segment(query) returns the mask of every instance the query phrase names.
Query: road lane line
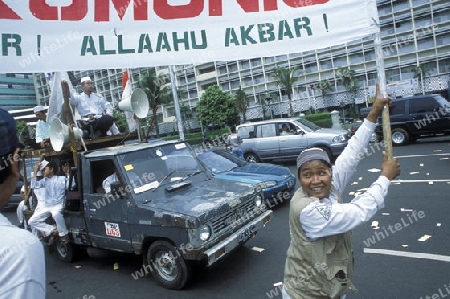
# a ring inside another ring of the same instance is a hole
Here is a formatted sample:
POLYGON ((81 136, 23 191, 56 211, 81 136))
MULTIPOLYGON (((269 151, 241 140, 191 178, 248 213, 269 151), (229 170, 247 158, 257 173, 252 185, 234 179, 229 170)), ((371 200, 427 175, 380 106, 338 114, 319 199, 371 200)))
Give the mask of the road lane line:
POLYGON ((414 183, 427 182, 425 183, 432 182, 450 182, 450 179, 434 179, 416 180, 405 180, 402 179, 398 180, 392 180, 391 183, 414 183))
POLYGON ((378 249, 364 248, 364 253, 379 254, 380 254, 405 257, 423 259, 437 260, 438 261, 450 262, 450 256, 447 256, 435 254, 421 253, 407 252, 391 250, 383 249, 378 249))
POLYGON ((424 154, 410 155, 398 156, 394 156, 394 158, 409 158, 420 157, 437 156, 449 156, 450 154, 450 153, 441 153, 437 154, 424 154))

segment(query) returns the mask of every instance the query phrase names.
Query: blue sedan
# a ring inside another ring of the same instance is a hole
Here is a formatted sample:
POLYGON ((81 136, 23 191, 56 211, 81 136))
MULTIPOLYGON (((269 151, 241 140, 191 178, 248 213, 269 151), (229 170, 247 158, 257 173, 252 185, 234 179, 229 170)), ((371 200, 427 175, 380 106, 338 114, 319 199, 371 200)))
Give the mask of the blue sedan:
POLYGON ((198 155, 198 159, 206 166, 213 176, 224 179, 244 182, 248 183, 257 184, 262 188, 267 206, 272 207, 284 201, 290 200, 293 195, 296 181, 295 177, 287 167, 266 163, 249 163, 222 149, 211 149, 198 155))

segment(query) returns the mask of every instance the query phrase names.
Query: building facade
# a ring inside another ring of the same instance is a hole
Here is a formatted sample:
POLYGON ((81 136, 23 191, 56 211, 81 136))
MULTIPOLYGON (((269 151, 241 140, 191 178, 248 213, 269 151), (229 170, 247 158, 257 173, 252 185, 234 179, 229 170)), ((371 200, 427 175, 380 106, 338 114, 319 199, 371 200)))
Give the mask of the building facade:
POLYGON ((36 103, 36 94, 32 74, 16 74, 9 73, 5 74, 0 74, 0 107, 6 110, 18 110, 34 106, 36 103))
MULTIPOLYGON (((297 68, 291 104, 295 115, 311 109, 318 110, 326 109, 331 110, 351 104, 364 105, 372 94, 377 78, 377 73, 374 37, 369 36, 364 39, 345 44, 308 52, 302 52, 300 46, 296 49, 290 49, 290 54, 273 57, 262 57, 237 61, 213 62, 196 65, 174 66, 176 81, 175 86, 183 95, 180 101, 195 112, 195 106, 207 88, 212 85, 219 85, 222 90, 234 94, 241 88, 247 94, 249 101, 249 108, 246 114, 248 120, 264 118, 268 110, 274 116, 288 115, 290 107, 286 92, 273 76, 275 68, 297 68), (349 70, 356 87, 349 91, 340 77, 344 70, 349 70), (329 89, 321 88, 325 82, 329 89)), ((388 86, 396 96, 401 96, 424 93, 439 93, 449 99, 450 65, 450 2, 446 0, 379 0, 377 4, 379 14, 386 79, 388 86)), ((122 89, 122 69, 74 72, 77 81, 84 76, 91 76, 98 92, 114 103, 120 101, 122 89)), ((173 104, 160 108, 158 122, 169 123, 174 121, 175 112, 173 104)), ((45 90, 45 75, 36 75, 41 78, 36 87, 36 94, 40 103, 48 101, 48 95, 45 90)), ((134 80, 133 87, 137 87, 138 76, 146 69, 130 69, 134 80)), ((156 67, 157 72, 169 78, 167 66, 156 67)), ((168 125, 166 130, 173 130, 174 126, 168 125)))

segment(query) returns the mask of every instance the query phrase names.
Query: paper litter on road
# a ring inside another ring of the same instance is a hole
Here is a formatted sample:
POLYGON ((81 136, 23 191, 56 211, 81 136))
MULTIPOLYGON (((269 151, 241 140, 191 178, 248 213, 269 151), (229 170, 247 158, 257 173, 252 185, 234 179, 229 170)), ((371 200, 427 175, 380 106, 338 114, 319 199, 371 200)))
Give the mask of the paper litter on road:
POLYGON ((119 268, 119 264, 118 263, 114 263, 114 270, 118 270, 119 268))
POLYGON ((76 265, 76 266, 74 267, 78 269, 82 267, 78 265, 76 265))
POLYGON ((273 286, 276 287, 283 285, 283 283, 281 282, 276 282, 278 283, 274 283, 273 286))
POLYGON ((371 227, 374 229, 378 229, 381 227, 378 226, 379 222, 377 221, 372 221, 371 227))
POLYGON ((369 172, 381 172, 381 170, 376 168, 371 168, 373 169, 368 169, 369 172))
POLYGON ((433 181, 429 181, 428 184, 433 185, 435 183, 433 181))
POLYGON ((412 172, 408 173, 411 175, 418 174, 421 172, 414 171, 416 172, 412 172))
POLYGON ((408 248, 408 245, 404 244, 406 245, 400 245, 404 248, 408 248))
POLYGON ((401 208, 400 210, 403 212, 412 212, 413 210, 414 209, 409 209, 401 208))
POLYGON ((364 177, 360 177, 357 179, 361 181, 363 178, 364 177))
POLYGON ((422 242, 426 241, 431 238, 431 235, 429 235, 425 234, 425 235, 418 239, 418 241, 422 242))
POLYGON ((442 152, 442 150, 440 149, 436 149, 438 150, 433 150, 433 152, 442 152))
POLYGON ((439 227, 441 226, 441 223, 437 223, 436 226, 439 227))
POLYGON ((382 213, 382 215, 386 216, 390 215, 390 213, 382 213))
POLYGON ((351 185, 357 185, 359 183, 357 182, 352 182, 351 185))
POLYGON ((265 250, 265 249, 257 247, 255 247, 255 246, 250 249, 254 251, 261 252, 265 250))
POLYGON ((424 166, 424 163, 420 163, 419 166, 422 167, 424 166))

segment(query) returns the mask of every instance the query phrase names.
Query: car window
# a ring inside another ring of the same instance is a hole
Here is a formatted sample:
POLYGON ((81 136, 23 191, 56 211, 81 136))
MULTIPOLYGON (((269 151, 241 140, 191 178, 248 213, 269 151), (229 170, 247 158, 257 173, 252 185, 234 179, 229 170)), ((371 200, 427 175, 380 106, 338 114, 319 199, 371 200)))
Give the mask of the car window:
POLYGON ((434 110, 434 109, 438 107, 438 105, 434 99, 426 99, 428 100, 422 99, 411 99, 410 102, 410 114, 423 113, 430 112, 434 110))
POLYGON ((276 129, 275 124, 271 123, 270 124, 266 124, 258 125, 257 128, 257 137, 260 138, 269 137, 273 137, 277 135, 276 133, 276 129))
POLYGON ((303 131, 307 132, 311 132, 316 131, 320 129, 320 127, 313 123, 305 119, 301 118, 297 119, 296 118, 295 122, 303 131))
POLYGON ((403 101, 399 102, 392 102, 391 106, 389 108, 390 111, 390 115, 398 115, 405 114, 405 102, 403 101))
POLYGON ((255 136, 254 133, 254 126, 242 126, 244 127, 239 127, 238 130, 237 134, 243 139, 253 138, 255 136))

